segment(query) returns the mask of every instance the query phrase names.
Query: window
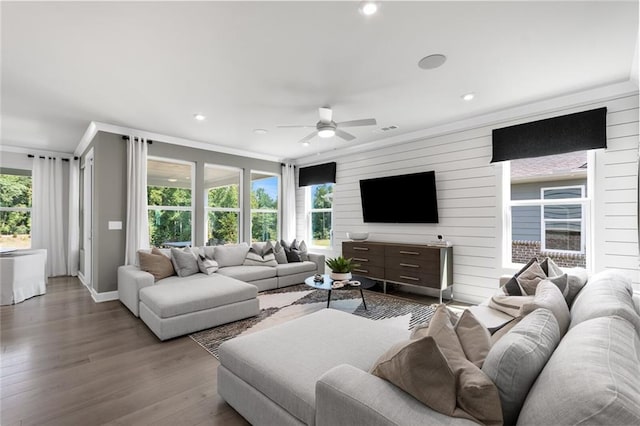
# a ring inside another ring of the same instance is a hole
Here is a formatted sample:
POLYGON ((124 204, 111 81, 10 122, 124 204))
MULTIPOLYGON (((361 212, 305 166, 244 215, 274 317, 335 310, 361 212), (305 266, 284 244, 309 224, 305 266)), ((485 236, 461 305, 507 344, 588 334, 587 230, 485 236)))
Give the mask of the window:
POLYGON ((310 202, 309 217, 309 226, 308 233, 311 246, 328 249, 332 247, 332 223, 333 183, 326 183, 324 184, 308 186, 308 193, 310 202))
POLYGON ((193 163, 153 158, 147 161, 147 182, 148 210, 150 245, 157 247, 179 247, 192 245, 193 201, 192 197, 193 163))
POLYGON ((278 240, 278 212, 279 176, 260 172, 251 172, 251 242, 274 240, 278 240))
POLYGON ((32 189, 32 178, 29 171, 15 170, 4 170, 0 177, 0 247, 5 248, 31 248, 31 223, 32 189))
POLYGON ((204 172, 206 198, 207 232, 206 245, 220 245, 239 242, 241 209, 240 207, 241 169, 206 164, 204 172))
POLYGON ((586 267, 587 249, 588 212, 591 204, 588 192, 588 150, 542 157, 513 160, 504 169, 510 169, 510 197, 505 211, 511 245, 506 248, 510 255, 511 263, 526 263, 533 255, 540 258, 551 257, 559 266, 568 267, 578 266, 586 267))

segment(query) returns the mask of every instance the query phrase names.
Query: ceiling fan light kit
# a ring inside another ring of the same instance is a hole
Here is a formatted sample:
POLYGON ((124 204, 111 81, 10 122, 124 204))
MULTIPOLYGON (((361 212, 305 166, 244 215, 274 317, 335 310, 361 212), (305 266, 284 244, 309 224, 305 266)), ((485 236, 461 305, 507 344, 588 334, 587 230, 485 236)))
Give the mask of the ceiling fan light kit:
POLYGON ((355 136, 340 129, 342 127, 369 126, 378 124, 374 118, 363 119, 340 122, 335 122, 332 118, 332 109, 329 107, 321 107, 318 112, 319 114, 319 120, 315 126, 309 125, 292 125, 276 126, 280 128, 300 128, 315 127, 316 130, 299 141, 302 144, 306 146, 313 137, 317 135, 322 138, 327 138, 337 136, 347 141, 355 140, 355 136))

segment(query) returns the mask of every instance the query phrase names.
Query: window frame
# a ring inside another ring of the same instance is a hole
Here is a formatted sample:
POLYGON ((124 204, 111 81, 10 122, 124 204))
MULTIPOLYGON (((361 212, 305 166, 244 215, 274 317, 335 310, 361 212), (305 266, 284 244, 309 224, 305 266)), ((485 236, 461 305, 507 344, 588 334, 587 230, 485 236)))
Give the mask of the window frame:
POLYGON ((203 186, 206 186, 206 168, 216 168, 230 170, 237 172, 239 177, 238 184, 238 207, 236 208, 210 207, 208 203, 208 196, 210 188, 203 187, 204 209, 204 220, 205 224, 204 229, 204 242, 206 246, 208 242, 209 217, 209 212, 234 212, 238 214, 238 226, 237 230, 238 239, 235 243, 239 243, 242 239, 243 231, 243 184, 244 173, 242 168, 211 163, 205 163, 204 165, 205 173, 204 171, 205 177, 203 177, 203 186))
MULTIPOLYGON (((499 220, 503 224, 497 228, 502 231, 497 236, 502 243, 502 269, 510 273, 519 269, 524 265, 512 262, 512 225, 511 206, 539 205, 568 204, 562 199, 559 204, 554 200, 521 200, 511 201, 511 161, 504 161, 496 164, 499 168, 497 172, 501 188, 498 192, 497 201, 502 210, 499 220)), ((593 221, 595 204, 596 154, 603 149, 592 149, 587 151, 587 180, 586 184, 587 196, 579 199, 570 199, 574 205, 583 203, 583 213, 585 248, 585 262, 587 271, 593 271, 593 259, 594 253, 593 240, 595 229, 593 221)), ((554 249, 549 252, 559 253, 554 249)))
POLYGON ((327 208, 317 209, 313 208, 312 195, 313 197, 313 188, 322 185, 332 185, 332 194, 335 194, 335 183, 331 182, 326 183, 310 185, 306 187, 305 195, 306 203, 305 201, 306 209, 306 233, 309 247, 322 250, 333 250, 334 242, 334 234, 333 230, 334 224, 334 203, 332 198, 331 208, 327 208), (313 213, 324 213, 326 212, 331 213, 331 225, 329 233, 329 245, 325 247, 314 244, 313 231, 313 213))
MULTIPOLYGON (((149 161, 154 161, 178 164, 189 165, 191 170, 190 176, 191 190, 191 201, 190 206, 161 206, 149 205, 147 201, 147 215, 152 210, 157 211, 155 210, 163 211, 161 210, 174 211, 189 211, 191 214, 191 228, 190 245, 193 246, 195 239, 195 181, 196 163, 191 161, 181 160, 156 156, 147 156, 147 165, 149 161)), ((148 180, 149 174, 147 169, 147 187, 155 185, 150 185, 148 180)), ((149 237, 151 240, 151 232, 149 232, 149 237)))
POLYGON ((252 233, 253 229, 253 213, 276 213, 276 237, 278 241, 281 239, 281 224, 282 216, 281 212, 282 198, 282 178, 281 174, 251 169, 249 172, 249 182, 250 180, 249 189, 249 200, 251 200, 251 195, 253 192, 253 173, 258 174, 275 177, 277 178, 277 205, 276 209, 253 209, 249 204, 249 240, 252 241, 253 237, 252 233))
POLYGON ((574 198, 554 199, 554 201, 563 201, 563 203, 543 204, 540 205, 541 215, 541 252, 547 252, 573 254, 585 254, 586 250, 586 236, 585 212, 588 200, 585 195, 586 185, 569 185, 567 186, 541 187, 540 190, 540 199, 545 201, 544 194, 546 190, 553 190, 579 188, 581 192, 581 198, 574 198), (571 250, 549 249, 546 248, 546 228, 547 222, 554 222, 558 223, 565 222, 579 222, 581 235, 580 250, 571 250), (581 219, 545 219, 544 214, 544 207, 547 205, 567 205, 570 204, 579 204, 581 207, 581 219))

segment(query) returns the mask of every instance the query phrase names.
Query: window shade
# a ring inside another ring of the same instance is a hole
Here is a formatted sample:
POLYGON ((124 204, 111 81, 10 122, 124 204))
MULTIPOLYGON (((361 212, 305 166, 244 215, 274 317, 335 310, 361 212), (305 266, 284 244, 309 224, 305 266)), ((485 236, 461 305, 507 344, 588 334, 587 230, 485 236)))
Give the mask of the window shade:
POLYGON ((336 163, 334 162, 305 167, 299 169, 299 187, 307 186, 326 183, 336 183, 336 163))
POLYGON ((606 107, 596 109, 508 127, 493 130, 492 134, 493 144, 493 157, 491 162, 537 157, 591 149, 606 148, 606 107))

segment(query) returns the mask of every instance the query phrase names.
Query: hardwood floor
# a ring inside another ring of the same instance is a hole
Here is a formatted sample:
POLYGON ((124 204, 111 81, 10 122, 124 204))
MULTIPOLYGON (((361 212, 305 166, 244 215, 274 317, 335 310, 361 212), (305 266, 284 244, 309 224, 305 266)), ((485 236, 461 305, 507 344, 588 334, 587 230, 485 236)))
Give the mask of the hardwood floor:
POLYGON ((246 421, 218 396, 216 381, 218 361, 187 336, 161 343, 141 321, 129 312, 119 301, 95 303, 77 278, 63 277, 49 279, 46 295, 35 297, 18 304, 0 307, 0 424, 4 426, 23 425, 144 425, 247 425, 246 421))

